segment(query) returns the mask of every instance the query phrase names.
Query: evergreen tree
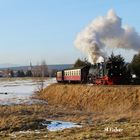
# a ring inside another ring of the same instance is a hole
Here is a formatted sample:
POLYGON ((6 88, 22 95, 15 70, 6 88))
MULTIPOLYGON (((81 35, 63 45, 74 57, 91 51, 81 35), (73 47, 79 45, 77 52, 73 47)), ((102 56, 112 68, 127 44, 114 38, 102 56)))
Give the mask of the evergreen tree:
POLYGON ((131 77, 132 79, 130 71, 129 64, 125 63, 125 62, 124 58, 120 55, 114 55, 113 52, 109 58, 108 59, 108 62, 111 62, 112 63, 112 65, 113 63, 112 68, 114 69, 117 65, 117 67, 116 71, 117 69, 116 73, 118 70, 119 74, 120 72, 122 76, 123 74, 123 78, 122 81, 119 82, 125 84, 123 83, 127 84, 130 83, 131 77), (114 65, 115 67, 113 67, 113 65, 114 65))
POLYGON ((82 60, 78 58, 74 64, 74 67, 80 67, 84 66, 91 65, 87 60, 86 58, 83 60, 82 60))
POLYGON ((32 77, 32 71, 30 70, 29 69, 26 73, 27 78, 28 77, 32 77))
POLYGON ((22 70, 18 70, 17 73, 17 77, 25 77, 24 71, 22 70))
POLYGON ((20 77, 25 77, 24 71, 22 69, 20 72, 20 77))
POLYGON ((109 56, 108 61, 110 61, 114 63, 119 63, 123 65, 124 65, 125 61, 123 57, 120 55, 115 55, 112 53, 110 57, 109 56))
POLYGON ((18 70, 17 73, 17 77, 20 77, 20 70, 18 70))
POLYGON ((140 53, 136 55, 135 54, 131 63, 131 67, 133 71, 136 75, 136 76, 140 78, 140 53))

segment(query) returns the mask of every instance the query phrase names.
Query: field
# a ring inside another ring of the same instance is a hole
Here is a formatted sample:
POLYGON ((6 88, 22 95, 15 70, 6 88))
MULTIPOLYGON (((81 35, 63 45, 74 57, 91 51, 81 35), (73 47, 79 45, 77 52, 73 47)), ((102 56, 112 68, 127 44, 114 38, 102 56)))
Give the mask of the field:
POLYGON ((111 87, 103 86, 98 87, 90 85, 69 85, 53 84, 46 88, 43 92, 36 94, 29 99, 32 100, 42 100, 39 102, 35 102, 30 104, 23 102, 20 104, 0 105, 0 139, 8 140, 13 139, 19 139, 23 140, 30 139, 39 139, 43 140, 48 139, 60 140, 75 139, 80 140, 107 139, 112 139, 110 140, 119 139, 139 139, 140 137, 140 86, 109 86, 111 87), (73 122, 83 127, 76 127, 59 131, 50 131, 46 128, 51 120, 73 122), (42 125, 47 122, 48 124, 42 125))
POLYGON ((51 139, 60 139, 58 140, 65 139, 63 140, 72 139, 78 139, 76 140, 83 139, 100 139, 121 139, 139 139, 140 135, 140 121, 138 120, 133 120, 126 118, 121 118, 117 120, 105 121, 107 120, 101 119, 97 121, 91 121, 91 115, 92 114, 76 110, 64 109, 60 107, 54 107, 46 105, 29 105, 31 106, 23 105, 19 105, 15 106, 11 106, 5 107, 4 106, 0 108, 0 112, 2 112, 0 120, 1 120, 0 127, 0 138, 6 140, 11 138, 16 139, 24 139, 51 139), (57 131, 51 132, 41 125, 41 122, 45 122, 46 118, 56 120, 70 121, 74 121, 80 124, 82 124, 83 128, 76 128, 66 129, 61 131, 57 131))

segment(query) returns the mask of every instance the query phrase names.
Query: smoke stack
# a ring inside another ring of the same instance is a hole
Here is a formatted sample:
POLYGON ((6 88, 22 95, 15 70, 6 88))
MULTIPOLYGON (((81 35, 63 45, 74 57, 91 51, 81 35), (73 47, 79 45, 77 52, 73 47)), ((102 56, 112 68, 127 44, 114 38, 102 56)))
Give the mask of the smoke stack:
POLYGON ((97 60, 98 62, 100 57, 105 58, 105 47, 115 48, 130 49, 137 51, 139 51, 140 49, 140 37, 138 33, 137 33, 135 29, 127 25, 123 26, 122 25, 122 21, 120 17, 119 18, 113 9, 109 10, 106 16, 99 17, 95 19, 77 35, 77 37, 74 43, 77 48, 81 50, 86 54, 87 54, 89 61, 90 62, 93 64, 97 62, 97 60))

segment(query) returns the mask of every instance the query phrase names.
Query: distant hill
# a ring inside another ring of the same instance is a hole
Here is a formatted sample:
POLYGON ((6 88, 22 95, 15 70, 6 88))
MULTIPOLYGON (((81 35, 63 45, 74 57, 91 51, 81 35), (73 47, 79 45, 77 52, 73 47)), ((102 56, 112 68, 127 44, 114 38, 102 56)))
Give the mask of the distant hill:
POLYGON ((48 65, 48 69, 53 70, 51 69, 55 69, 60 70, 69 68, 73 67, 73 64, 62 64, 58 65, 48 65))
MULTIPOLYGON (((55 65, 47 65, 49 70, 51 70, 55 69, 56 70, 60 70, 70 68, 74 65, 71 64, 59 64, 55 65)), ((0 70, 8 69, 13 70, 28 70, 29 66, 14 66, 8 65, 10 66, 6 65, 8 66, 5 65, 5 67, 1 67, 0 65, 0 70)), ((34 65, 33 67, 35 67, 34 65)), ((4 65, 3 64, 3 66, 4 66, 4 65)))
POLYGON ((0 69, 12 67, 18 67, 19 65, 7 63, 3 63, 5 64, 0 64, 0 69))

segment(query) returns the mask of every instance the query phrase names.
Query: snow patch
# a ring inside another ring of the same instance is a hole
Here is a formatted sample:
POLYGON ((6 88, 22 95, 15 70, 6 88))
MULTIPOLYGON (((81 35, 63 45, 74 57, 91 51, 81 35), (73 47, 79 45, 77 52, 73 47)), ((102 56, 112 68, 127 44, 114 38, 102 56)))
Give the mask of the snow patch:
POLYGON ((58 131, 68 128, 72 128, 76 127, 81 128, 82 126, 77 124, 77 123, 70 122, 58 121, 50 120, 52 121, 49 120, 47 120, 41 124, 44 126, 46 126, 49 131, 58 131))

